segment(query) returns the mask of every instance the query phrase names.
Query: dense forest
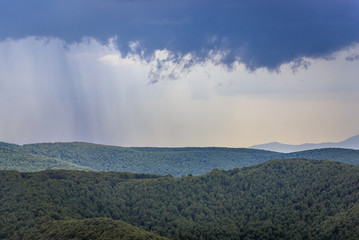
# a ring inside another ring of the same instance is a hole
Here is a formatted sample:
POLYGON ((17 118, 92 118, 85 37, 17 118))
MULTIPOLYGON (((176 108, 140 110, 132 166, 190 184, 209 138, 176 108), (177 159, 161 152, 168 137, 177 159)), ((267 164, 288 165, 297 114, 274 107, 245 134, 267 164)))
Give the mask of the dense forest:
POLYGON ((75 238, 78 231, 100 239, 103 231, 103 240, 108 236, 119 239, 126 234, 133 234, 144 239, 157 239, 158 235, 172 239, 359 239, 359 167, 336 162, 300 159, 272 160, 258 165, 223 171, 215 169, 205 175, 175 178, 169 175, 165 176, 129 173, 125 172, 101 172, 58 170, 50 170, 33 173, 22 173, 15 171, 0 171, 0 239, 45 239, 50 236, 54 239, 64 239, 75 238), (106 226, 123 226, 123 224, 131 224, 130 232, 124 233, 120 227, 114 229, 106 226), (92 225, 97 226, 92 233, 88 231, 92 225))
POLYGON ((184 176, 190 174, 197 175, 204 174, 215 168, 223 170, 227 170, 239 167, 251 166, 257 164, 265 162, 272 159, 305 158, 324 160, 333 160, 355 165, 359 165, 359 150, 343 149, 320 149, 287 154, 260 150, 240 148, 152 148, 119 147, 84 143, 52 143, 30 144, 21 146, 13 144, 4 143, 0 143, 0 169, 5 170, 15 170, 23 172, 53 169, 91 170, 96 171, 126 171, 138 173, 147 173, 164 175, 170 174, 176 177, 184 176))
POLYGON ((47 169, 51 169, 86 170, 93 170, 90 168, 82 166, 56 158, 48 157, 44 155, 35 154, 29 153, 24 152, 20 150, 0 146, 0 169, 5 170, 15 170, 23 172, 44 170, 47 169))
MULTIPOLYGON (((36 231, 28 231, 26 235, 21 236, 21 239, 28 240, 38 239, 40 240, 59 239, 67 240, 71 239, 86 240, 90 239, 97 240, 164 240, 169 239, 141 229, 128 224, 120 220, 115 220, 108 218, 90 218, 86 219, 55 220, 53 220, 42 224, 36 231)), ((20 237, 18 236, 14 238, 20 237)))

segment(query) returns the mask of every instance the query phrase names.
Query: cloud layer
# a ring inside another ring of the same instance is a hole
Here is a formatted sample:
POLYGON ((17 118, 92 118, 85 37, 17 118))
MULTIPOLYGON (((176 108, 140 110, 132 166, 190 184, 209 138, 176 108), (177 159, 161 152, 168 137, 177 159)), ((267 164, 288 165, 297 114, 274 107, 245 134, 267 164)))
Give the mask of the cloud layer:
POLYGON ((85 38, 78 42, 69 43, 57 38, 28 37, 15 40, 8 39, 0 42, 0 140, 5 141, 23 143, 49 141, 84 141, 129 146, 248 146, 273 140, 292 143, 299 143, 307 141, 340 140, 359 132, 357 104, 359 100, 358 67, 359 61, 355 56, 359 55, 359 45, 333 53, 331 59, 303 58, 283 64, 274 72, 262 67, 250 72, 242 62, 234 62, 230 70, 217 62, 225 56, 225 52, 215 51, 210 53, 206 61, 196 61, 196 56, 189 54, 179 56, 167 49, 156 50, 150 58, 144 58, 141 52, 136 51, 137 43, 133 42, 129 46, 132 50, 125 54, 117 46, 117 40, 112 38, 104 42, 91 38, 85 38), (150 84, 157 79, 161 79, 155 84, 150 84))
POLYGON ((30 36, 40 36, 61 38, 69 44, 80 41, 85 36, 96 39, 101 42, 106 42, 110 37, 117 36, 116 45, 124 55, 133 50, 128 43, 133 42, 138 42, 137 51, 150 59, 156 50, 165 49, 169 51, 175 56, 180 58, 185 55, 190 54, 194 55, 197 62, 205 62, 213 51, 226 52, 219 61, 229 66, 237 61, 244 63, 246 67, 252 70, 263 67, 274 69, 278 68, 281 64, 290 62, 303 57, 316 58, 328 57, 334 52, 338 51, 359 41, 359 4, 357 0, 345 0, 341 1, 333 0, 273 0, 269 1, 237 0, 201 0, 197 1, 153 0, 149 1, 137 0, 132 1, 126 0, 38 0, 34 1, 18 0, 1 0, 0 5, 0 38, 4 40, 8 38, 21 39, 30 36))

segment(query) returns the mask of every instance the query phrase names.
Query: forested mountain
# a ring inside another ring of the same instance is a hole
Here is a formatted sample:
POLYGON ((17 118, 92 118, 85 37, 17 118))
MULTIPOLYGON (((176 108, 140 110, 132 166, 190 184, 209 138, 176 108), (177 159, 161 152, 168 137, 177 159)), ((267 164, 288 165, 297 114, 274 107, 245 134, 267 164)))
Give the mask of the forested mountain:
POLYGON ((36 171, 48 169, 61 169, 84 170, 91 170, 89 167, 82 166, 57 158, 48 157, 44 155, 34 154, 25 152, 20 149, 22 148, 12 148, 4 147, 0 145, 0 169, 5 170, 15 170, 24 172, 31 171, 36 171))
POLYGON ((319 149, 304 151, 285 154, 285 158, 305 158, 321 160, 330 160, 343 162, 349 164, 355 165, 359 165, 359 150, 348 149, 336 148, 328 148, 326 149, 319 149))
POLYGON ((265 162, 272 159, 303 158, 308 158, 322 160, 334 160, 355 165, 359 165, 359 150, 343 149, 319 149, 287 154, 260 150, 240 148, 155 148, 149 147, 145 148, 123 147, 110 146, 76 142, 74 143, 47 143, 23 145, 23 146, 5 143, 0 143, 0 169, 10 170, 11 169, 23 172, 30 171, 37 171, 49 169, 64 169, 106 171, 127 171, 141 173, 147 173, 164 175, 169 174, 178 177, 189 174, 198 175, 206 173, 215 168, 226 170, 238 167, 249 166, 265 162))
MULTIPOLYGON (((84 143, 43 143, 41 144, 31 144, 22 146, 14 145, 9 146, 22 152, 58 159, 73 164, 81 166, 97 171, 127 171, 141 173, 149 173, 165 175, 171 174, 177 177, 184 175, 192 174, 197 175, 206 173, 215 168, 224 169, 231 169, 237 167, 249 166, 267 161, 271 159, 279 158, 280 154, 266 151, 249 149, 221 148, 148 148, 119 147, 84 143)), ((37 170, 44 170, 49 168, 38 168, 37 170)), ((33 172, 35 167, 28 170, 33 172)), ((4 169, 1 165, 0 169, 4 169)), ((16 169, 22 171, 24 169, 16 169)))
POLYGON ((165 176, 108 172, 92 172, 57 170, 51 170, 34 173, 21 173, 13 171, 0 171, 0 239, 26 239, 26 236, 37 236, 33 239, 44 239, 55 232, 58 239, 68 239, 69 234, 76 232, 86 232, 87 223, 105 227, 104 220, 116 225, 118 220, 171 239, 359 239, 359 167, 336 162, 299 159, 289 160, 274 160, 254 166, 224 171, 216 169, 205 175, 176 178, 165 176))
POLYGON ((108 218, 89 218, 87 219, 54 220, 42 224, 34 231, 28 231, 26 235, 21 236, 17 236, 14 238, 18 238, 31 240, 35 239, 44 240, 55 239, 60 240, 79 239, 108 240, 169 240, 169 239, 133 226, 120 220, 115 220, 108 218))

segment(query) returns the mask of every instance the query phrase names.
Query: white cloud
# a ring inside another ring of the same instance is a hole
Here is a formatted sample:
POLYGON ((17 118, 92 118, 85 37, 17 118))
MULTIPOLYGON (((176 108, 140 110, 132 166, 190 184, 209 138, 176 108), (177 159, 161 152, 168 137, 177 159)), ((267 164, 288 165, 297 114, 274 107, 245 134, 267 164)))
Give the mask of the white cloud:
POLYGON ((104 45, 91 38, 69 45, 56 38, 43 38, 29 37, 19 40, 8 40, 0 42, 0 140, 21 143, 51 141, 88 141, 114 145, 159 146, 245 146, 274 140, 296 143, 308 141, 341 140, 359 132, 358 122, 359 84, 356 78, 359 74, 358 61, 348 61, 347 57, 359 55, 359 44, 339 52, 331 59, 303 59, 283 65, 278 72, 270 72, 265 69, 258 69, 253 72, 248 71, 243 64, 238 63, 230 70, 217 62, 226 53, 216 52, 210 53, 207 62, 196 63, 195 56, 189 54, 179 57, 167 50, 158 50, 150 60, 145 60, 136 50, 139 46, 137 42, 130 43, 133 51, 124 57, 111 39, 104 45), (310 66, 302 68, 300 63, 310 62, 310 66))

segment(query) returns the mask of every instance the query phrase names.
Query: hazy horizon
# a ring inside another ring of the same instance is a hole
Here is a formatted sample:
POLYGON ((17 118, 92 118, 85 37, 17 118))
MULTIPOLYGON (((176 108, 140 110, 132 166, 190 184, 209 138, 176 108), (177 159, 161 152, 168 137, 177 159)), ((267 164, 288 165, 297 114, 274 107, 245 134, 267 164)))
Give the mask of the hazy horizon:
MULTIPOLYGON (((142 147, 147 148, 145 147, 153 148, 151 147, 158 148, 197 148, 195 147, 202 148, 213 148, 251 148, 261 150, 275 151, 279 152, 283 152, 284 151, 275 150, 274 146, 273 149, 261 148, 260 146, 264 146, 272 144, 278 144, 286 146, 286 145, 294 147, 298 147, 304 145, 311 145, 333 143, 333 144, 338 143, 339 143, 348 139, 352 137, 349 137, 344 139, 334 141, 312 142, 305 142, 297 144, 291 144, 283 142, 268 142, 256 144, 249 146, 230 146, 208 145, 203 145, 199 146, 195 145, 189 146, 185 145, 181 146, 161 145, 157 146, 147 145, 123 145, 109 144, 98 142, 80 141, 82 140, 76 141, 77 140, 69 141, 50 141, 30 142, 24 143, 0 141, 1 142, 18 145, 22 146, 25 145, 31 144, 64 143, 74 143, 72 142, 86 143, 100 145, 112 146, 117 147, 137 147, 141 148, 142 147)), ((307 149, 316 149, 310 147, 307 149)), ((355 135, 355 136, 359 136, 359 135, 355 135)))
POLYGON ((336 1, 296 1, 273 0, 264 2, 244 0, 240 1, 230 0, 218 2, 213 0, 189 1, 156 0, 152 1, 101 0, 45 1, 5 0, 0 2, 0 141, 22 144, 44 142, 70 142, 77 141, 119 146, 197 147, 207 146, 226 147, 245 147, 272 142, 291 144, 334 142, 342 141, 359 133, 359 2, 354 0, 336 1))

